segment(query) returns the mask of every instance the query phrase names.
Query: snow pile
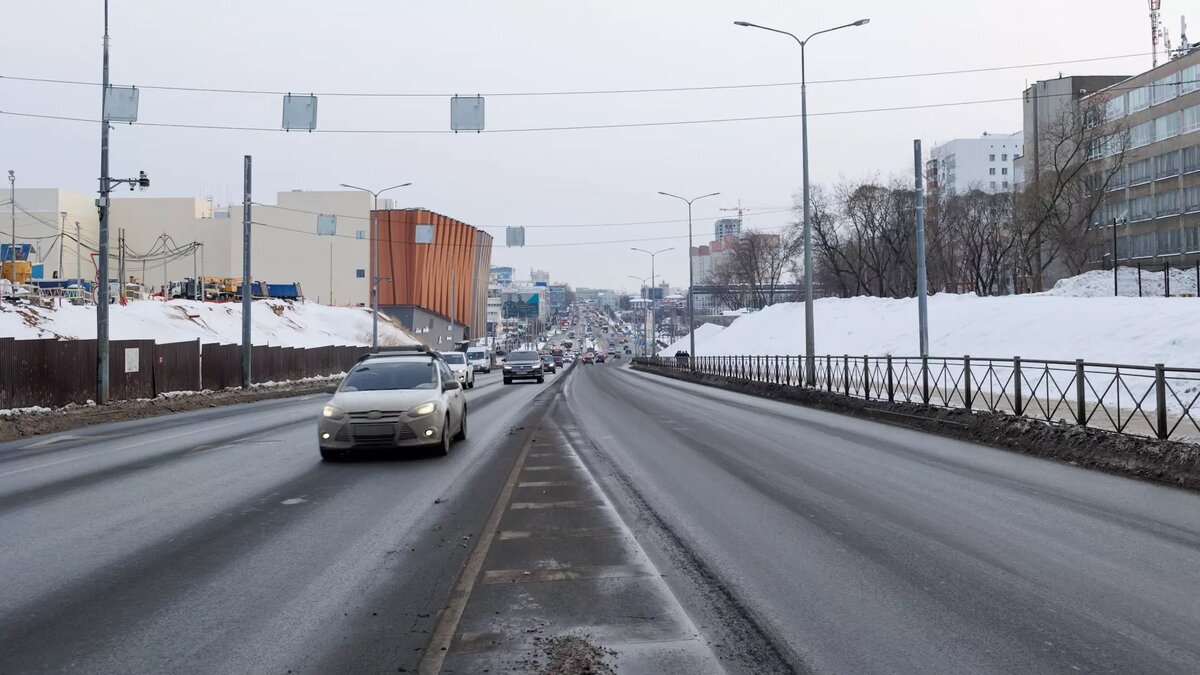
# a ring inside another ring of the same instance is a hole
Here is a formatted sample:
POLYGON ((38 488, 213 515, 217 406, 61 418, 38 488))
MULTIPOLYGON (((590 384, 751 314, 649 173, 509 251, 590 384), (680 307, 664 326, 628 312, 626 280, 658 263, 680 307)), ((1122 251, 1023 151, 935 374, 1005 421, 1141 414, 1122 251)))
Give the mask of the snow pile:
MULTIPOLYGON (((974 295, 937 294, 929 297, 929 346, 931 355, 1062 360, 1084 359, 1095 362, 1200 367, 1200 298, 1075 297, 1046 294, 978 298, 974 295)), ((915 356, 919 354, 917 300, 858 297, 846 299, 831 298, 815 300, 817 355, 915 356)), ((726 329, 697 342, 696 355, 801 355, 804 350, 804 303, 777 304, 737 319, 726 329)), ((1086 288, 1085 282, 1076 282, 1075 288, 1086 288)))
MULTIPOLYGON (((698 350, 703 341, 711 338, 717 335, 723 331, 725 327, 717 324, 705 323, 698 327, 694 332, 698 350)), ((668 356, 673 357, 677 351, 690 351, 691 347, 689 334, 685 336, 658 352, 657 356, 668 356)))
MULTIPOLYGON (((1093 298, 1114 296, 1113 274, 1111 270, 1096 270, 1062 280, 1043 295, 1093 298)), ((1170 269, 1170 291, 1172 296, 1189 295, 1196 296, 1197 286, 1196 268, 1170 269)), ((1164 297, 1166 292, 1162 270, 1154 272, 1144 269, 1141 273, 1141 297, 1164 297)), ((1138 268, 1121 266, 1118 270, 1117 287, 1121 296, 1130 297, 1139 297, 1138 268)))
MULTIPOLYGON (((161 343, 201 340, 206 343, 241 343, 241 303, 201 303, 189 300, 147 300, 129 302, 128 306, 110 305, 110 339, 151 339, 161 343)), ((252 304, 252 344, 288 347, 314 347, 332 345, 368 345, 371 341, 371 313, 367 308, 337 307, 307 302, 295 302, 280 300, 259 300, 252 304)), ((14 337, 18 339, 94 339, 96 330, 96 308, 90 305, 78 306, 68 304, 50 309, 31 306, 16 306, 0 303, 0 337, 14 337)), ((396 322, 381 314, 379 325, 380 345, 391 346, 417 344, 396 322)))

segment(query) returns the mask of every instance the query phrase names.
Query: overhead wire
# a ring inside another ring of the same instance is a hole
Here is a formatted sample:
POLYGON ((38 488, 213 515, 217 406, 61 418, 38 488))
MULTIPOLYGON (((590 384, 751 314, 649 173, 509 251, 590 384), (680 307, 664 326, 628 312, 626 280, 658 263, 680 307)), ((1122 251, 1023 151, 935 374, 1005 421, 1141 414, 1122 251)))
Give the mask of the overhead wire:
MULTIPOLYGON (((736 90, 801 86, 801 81, 760 83, 584 90, 480 92, 476 95, 488 97, 538 97, 615 95, 736 90)), ((808 85, 880 81, 983 73, 1144 57, 1150 53, 1136 53, 1020 64, 933 71, 838 78, 808 81, 808 85)), ((322 91, 246 89, 169 85, 136 85, 139 89, 183 92, 279 96, 291 94, 306 94, 331 97, 387 98, 443 98, 462 94, 462 92, 352 92, 322 91)), ((10 75, 0 75, 0 80, 80 86, 101 86, 100 82, 10 75)))

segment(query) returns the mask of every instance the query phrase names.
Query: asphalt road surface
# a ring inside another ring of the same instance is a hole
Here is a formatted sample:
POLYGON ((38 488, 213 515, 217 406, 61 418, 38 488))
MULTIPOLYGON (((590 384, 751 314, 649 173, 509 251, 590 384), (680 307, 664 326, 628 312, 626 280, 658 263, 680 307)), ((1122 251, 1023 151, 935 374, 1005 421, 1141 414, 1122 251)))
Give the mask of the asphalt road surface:
POLYGON ((467 392, 472 436, 446 457, 380 458, 326 465, 316 456, 315 421, 325 396, 278 400, 100 426, 0 446, 0 672, 244 673, 407 672, 538 672, 546 639, 571 629, 618 653, 611 658, 621 673, 772 672, 1200 672, 1200 496, 915 432, 635 373, 622 361, 575 367, 540 384, 501 385, 495 371, 467 392))

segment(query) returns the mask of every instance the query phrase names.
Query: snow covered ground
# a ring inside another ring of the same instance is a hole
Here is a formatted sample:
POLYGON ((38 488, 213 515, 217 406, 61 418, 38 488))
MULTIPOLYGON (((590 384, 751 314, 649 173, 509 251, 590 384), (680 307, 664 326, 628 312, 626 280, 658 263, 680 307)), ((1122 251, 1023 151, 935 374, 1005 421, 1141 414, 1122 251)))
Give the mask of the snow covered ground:
MULTIPOLYGON (((1092 272, 1062 281, 1047 293, 1016 296, 978 297, 974 295, 936 294, 929 297, 930 355, 1061 360, 1082 360, 1114 363, 1200 367, 1200 299, 1193 297, 1136 297, 1136 269, 1121 271, 1122 291, 1131 286, 1134 297, 1112 297, 1112 272, 1092 272)), ((897 299, 857 297, 818 299, 815 304, 817 355, 916 356, 919 352, 916 298, 897 299)), ((698 328, 697 355, 798 355, 804 352, 804 304, 785 302, 739 318, 723 330, 698 328)), ((1172 281, 1172 293, 1195 293, 1194 271, 1190 287, 1184 273, 1172 281)), ((659 352, 671 356, 684 340, 659 352)), ((1149 294, 1150 282, 1144 273, 1143 292, 1149 294)), ((1162 293, 1160 272, 1158 292, 1162 293)))
MULTIPOLYGON (((241 343, 241 303, 200 303, 187 300, 157 301, 132 301, 126 306, 110 305, 110 338, 115 339, 152 339, 159 343, 201 340, 216 343, 241 343)), ((288 347, 311 347, 331 345, 366 345, 371 343, 371 314, 366 308, 334 307, 308 302, 293 302, 278 300, 263 300, 252 303, 252 344, 288 347)), ((94 339, 96 327, 95 307, 70 305, 49 309, 0 303, 0 337, 14 337, 18 339, 94 339)), ((380 344, 388 346, 416 344, 416 340, 390 319, 380 315, 380 344)))
MULTIPOLYGON (((725 329, 723 325, 705 323, 695 330, 696 335, 697 351, 702 343, 720 333, 725 329)), ((667 356, 674 357, 677 351, 690 351, 690 336, 686 335, 658 352, 658 356, 667 356)))

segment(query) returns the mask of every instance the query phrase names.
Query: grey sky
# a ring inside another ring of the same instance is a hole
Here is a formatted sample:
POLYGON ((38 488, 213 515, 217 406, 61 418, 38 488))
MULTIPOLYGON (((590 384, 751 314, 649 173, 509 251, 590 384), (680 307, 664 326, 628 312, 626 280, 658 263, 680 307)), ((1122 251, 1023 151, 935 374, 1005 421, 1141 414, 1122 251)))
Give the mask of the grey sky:
MULTIPOLYGON (((831 185, 842 177, 910 172, 912 138, 937 141, 1020 129, 1020 92, 1027 81, 1065 74, 1132 74, 1150 68, 1147 4, 1140 0, 1015 0, 1003 4, 958 0, 814 2, 684 0, 522 1, 111 0, 113 83, 261 89, 276 91, 485 93, 697 86, 798 81, 800 48, 787 37, 731 25, 738 18, 803 34, 869 16, 870 25, 816 38, 809 47, 809 79, 848 78, 1139 54, 1134 58, 966 75, 809 86, 810 113, 1010 97, 1010 102, 909 111, 814 117, 809 121, 813 182, 831 185)), ((488 229, 501 239, 504 225, 550 226, 683 219, 684 204, 656 195, 659 190, 691 195, 720 190, 722 196, 696 204, 697 244, 709 239, 718 207, 786 208, 800 183, 800 119, 687 126, 483 135, 296 134, 117 127, 112 140, 113 175, 151 174, 154 196, 205 196, 240 201, 241 156, 254 155, 256 198, 269 202, 280 189, 334 190, 340 182, 377 187, 413 180, 397 197, 401 206, 423 206, 488 229)), ((799 113, 799 87, 595 96, 489 97, 488 129, 699 119, 799 113)), ((649 261, 628 247, 677 248, 659 258, 658 272, 675 285, 686 283, 686 222, 647 225, 527 230, 528 249, 495 249, 493 263, 550 270, 553 279, 583 286, 635 287, 627 275, 649 276, 649 261), (576 243, 658 237, 675 239, 605 244, 576 243)), ((0 75, 100 80, 101 0, 45 0, 5 6, 0 75)), ((94 191, 99 161, 96 125, 0 116, 0 169, 16 169, 20 186, 94 191)), ((278 127, 281 97, 142 91, 140 120, 278 127)), ((320 99, 320 129, 444 129, 449 127, 447 98, 325 98, 320 99)), ((0 110, 95 118, 99 112, 98 88, 0 81, 0 110)), ((1164 21, 1177 40, 1179 15, 1196 9, 1196 3, 1165 0, 1164 21)), ((788 213, 750 214, 749 227, 779 227, 793 217, 788 213)))

